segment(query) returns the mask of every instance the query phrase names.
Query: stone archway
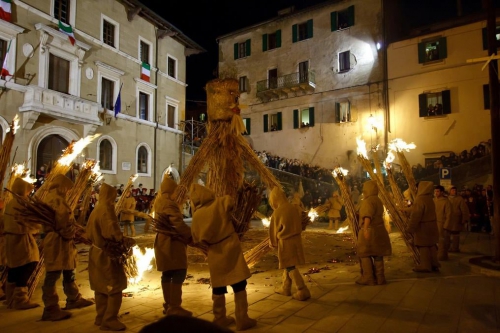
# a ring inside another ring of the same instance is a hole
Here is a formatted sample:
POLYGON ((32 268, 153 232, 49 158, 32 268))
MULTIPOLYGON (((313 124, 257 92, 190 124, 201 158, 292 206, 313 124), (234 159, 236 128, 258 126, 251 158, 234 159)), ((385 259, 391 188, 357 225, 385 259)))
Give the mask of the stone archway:
POLYGON ((51 168, 61 156, 63 150, 69 146, 69 142, 59 135, 55 134, 51 134, 42 139, 38 146, 37 151, 36 170, 39 170, 42 165, 45 165, 48 172, 51 168))

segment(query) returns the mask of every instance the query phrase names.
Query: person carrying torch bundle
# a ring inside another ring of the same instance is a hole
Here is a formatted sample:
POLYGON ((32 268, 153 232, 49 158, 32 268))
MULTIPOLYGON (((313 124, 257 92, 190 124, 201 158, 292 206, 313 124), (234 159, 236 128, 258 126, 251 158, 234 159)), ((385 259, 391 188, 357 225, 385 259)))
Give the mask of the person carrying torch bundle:
POLYGON ((101 330, 112 331, 118 331, 125 330, 126 326, 118 320, 118 315, 122 302, 123 292, 127 287, 127 278, 123 266, 117 261, 113 260, 109 254, 104 250, 108 241, 117 242, 128 242, 132 244, 135 242, 132 238, 124 237, 119 226, 118 218, 115 213, 115 201, 117 194, 117 190, 113 187, 103 182, 100 189, 99 199, 95 208, 90 215, 86 229, 87 237, 93 242, 89 252, 89 280, 91 289, 95 291, 96 311, 97 313, 94 324, 100 326, 101 330))
POLYGON ((301 212, 298 206, 288 202, 285 193, 279 187, 275 187, 271 192, 269 200, 271 206, 274 211, 271 218, 269 230, 270 240, 270 247, 278 248, 279 269, 284 269, 282 281, 282 285, 274 292, 287 296, 293 295, 291 294, 292 281, 295 285, 297 290, 292 297, 302 302, 309 299, 311 295, 296 265, 305 264, 305 259, 301 237, 302 229, 301 212))
POLYGON ((256 320, 249 318, 248 313, 248 304, 246 288, 247 280, 251 275, 250 271, 244 258, 239 238, 231 221, 230 215, 234 205, 234 200, 229 196, 216 197, 214 192, 198 184, 192 184, 190 188, 190 195, 193 206, 192 235, 194 243, 208 244, 208 260, 212 289, 213 310, 214 318, 213 322, 225 328, 234 322, 234 318, 226 316, 226 304, 225 295, 227 291, 227 286, 231 285, 234 293, 236 326, 237 330, 246 330, 256 325, 256 320))
MULTIPOLYGON (((127 212, 122 211, 120 215, 120 219, 123 224, 123 236, 129 236, 128 230, 130 227, 130 233, 131 237, 136 237, 136 232, 134 224, 135 217, 133 213, 127 212)), ((125 199, 123 205, 123 210, 131 211, 135 210, 137 202, 135 198, 131 196, 131 191, 127 191, 125 199)))
POLYGON ((338 191, 334 191, 331 197, 329 198, 325 204, 325 208, 326 206, 328 210, 329 225, 327 229, 330 230, 334 229, 337 230, 338 228, 339 222, 341 218, 341 214, 340 213, 343 206, 343 202, 341 197, 340 196, 338 191))
POLYGON ((175 228, 180 238, 174 238, 166 234, 159 231, 156 236, 154 244, 155 255, 157 270, 162 272, 161 282, 164 299, 164 314, 171 315, 192 316, 192 312, 188 311, 181 307, 182 299, 182 286, 187 274, 187 244, 192 241, 191 228, 184 223, 182 214, 179 205, 173 200, 173 195, 177 187, 177 183, 166 174, 161 184, 161 194, 155 201, 154 206, 155 216, 160 218, 168 218, 168 223, 175 228))
MULTIPOLYGON (((6 287, 6 304, 15 309, 28 309, 38 307, 39 304, 30 302, 28 295, 28 282, 29 278, 34 271, 38 262, 40 259, 38 246, 34 235, 40 232, 39 225, 27 224, 21 224, 17 222, 16 214, 18 209, 22 209, 22 205, 16 200, 10 200, 6 205, 3 218, 4 222, 6 264, 9 268, 6 287)), ((12 186, 12 192, 22 197, 28 197, 28 194, 33 190, 34 186, 20 178, 16 178, 12 186)))
POLYGON ((362 200, 359 212, 360 224, 360 232, 358 233, 357 248, 357 254, 360 258, 362 276, 355 283, 365 285, 381 285, 386 283, 383 257, 392 255, 392 250, 389 236, 383 220, 384 207, 378 196, 379 189, 375 180, 365 181, 362 192, 364 199, 362 200))
POLYGON ((42 321, 56 321, 66 319, 71 316, 71 312, 62 310, 59 305, 59 297, 56 290, 56 282, 63 274, 63 288, 64 292, 67 297, 65 310, 87 307, 95 303, 83 298, 75 281, 75 269, 77 265, 77 250, 74 241, 76 232, 74 215, 66 201, 67 193, 74 185, 72 181, 61 173, 54 177, 49 185, 48 193, 43 200, 55 213, 55 228, 45 226, 44 251, 46 274, 42 288, 43 294, 42 298, 45 306, 42 317, 42 321))

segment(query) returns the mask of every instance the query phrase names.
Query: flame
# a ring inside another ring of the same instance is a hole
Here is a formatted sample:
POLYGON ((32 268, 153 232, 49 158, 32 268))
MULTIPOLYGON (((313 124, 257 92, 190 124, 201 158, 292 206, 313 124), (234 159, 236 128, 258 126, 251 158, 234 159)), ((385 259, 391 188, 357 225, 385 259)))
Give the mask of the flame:
POLYGON ((22 178, 22 180, 28 183, 32 184, 36 182, 38 180, 35 178, 31 178, 30 176, 26 176, 22 178))
POLYGON ((99 163, 96 163, 92 169, 91 169, 93 180, 94 178, 94 182, 97 182, 101 180, 102 178, 103 177, 101 171, 100 173, 100 168, 99 163))
POLYGON ((25 166, 22 164, 14 164, 14 166, 12 166, 12 171, 15 176, 21 176, 24 172, 25 174, 25 166))
POLYGON ((344 227, 340 227, 337 231, 336 233, 343 233, 350 227, 348 226, 344 227))
POLYGON ((314 221, 318 216, 318 215, 317 211, 313 208, 312 207, 308 213, 308 217, 310 218, 311 222, 315 222, 314 221))
POLYGON ((138 174, 135 174, 131 176, 130 179, 133 183, 138 177, 138 174))
POLYGON ((357 139, 356 137, 357 145, 357 154, 367 159, 368 159, 367 153, 366 144, 359 136, 357 139))
POLYGON ((20 128, 19 123, 19 115, 16 114, 13 120, 11 125, 10 126, 6 131, 6 133, 9 133, 12 129, 14 136, 19 128, 20 128))
POLYGON ((342 168, 342 167, 339 167, 335 168, 332 172, 333 176, 336 177, 339 173, 343 175, 344 176, 346 176, 347 175, 349 171, 345 169, 342 168))
POLYGON ((395 159, 395 156, 391 149, 387 155, 386 159, 385 160, 386 163, 388 164, 392 163, 395 159))
POLYGON ((58 163, 62 165, 69 166, 75 158, 79 155, 80 155, 84 148, 86 148, 93 140, 101 135, 102 134, 96 134, 94 135, 85 137, 74 143, 71 150, 68 154, 64 154, 58 161, 58 163))
POLYGON ((262 218, 262 223, 264 227, 268 228, 270 225, 270 220, 268 218, 264 218, 263 220, 262 218))
POLYGON ((132 248, 133 252, 133 257, 134 255, 137 265, 138 273, 137 277, 129 278, 129 283, 136 284, 141 281, 144 273, 145 272, 152 269, 151 261, 155 256, 154 252, 154 248, 145 248, 144 255, 140 249, 137 245, 132 248))
POLYGON ((389 149, 395 151, 400 152, 405 151, 409 152, 411 148, 412 149, 416 149, 416 145, 414 143, 410 143, 408 144, 404 141, 402 139, 396 138, 389 143, 389 149))

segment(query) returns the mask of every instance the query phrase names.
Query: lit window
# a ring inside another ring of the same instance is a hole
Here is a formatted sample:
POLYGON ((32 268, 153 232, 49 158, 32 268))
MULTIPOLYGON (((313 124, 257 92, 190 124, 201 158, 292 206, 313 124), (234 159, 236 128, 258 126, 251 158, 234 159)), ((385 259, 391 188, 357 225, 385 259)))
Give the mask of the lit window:
POLYGON ((335 120, 337 123, 341 123, 350 122, 351 120, 350 104, 347 100, 346 102, 335 103, 335 120))
POLYGON ((354 26, 354 5, 353 5, 341 11, 331 13, 331 31, 335 31, 345 29, 349 27, 354 26))
POLYGON ((298 110, 300 109, 293 110, 294 129, 301 128, 313 127, 314 125, 314 107, 311 107, 298 110))
POLYGON ((264 128, 264 132, 274 131, 278 131, 282 130, 282 112, 278 112, 276 113, 263 115, 264 128))
POLYGON ((418 44, 418 49, 419 63, 426 63, 443 60, 447 57, 447 41, 445 37, 440 38, 435 40, 422 42, 418 44))
POLYGON ((427 117, 440 116, 451 113, 451 97, 450 90, 444 90, 444 91, 429 93, 419 94, 419 117, 427 117))

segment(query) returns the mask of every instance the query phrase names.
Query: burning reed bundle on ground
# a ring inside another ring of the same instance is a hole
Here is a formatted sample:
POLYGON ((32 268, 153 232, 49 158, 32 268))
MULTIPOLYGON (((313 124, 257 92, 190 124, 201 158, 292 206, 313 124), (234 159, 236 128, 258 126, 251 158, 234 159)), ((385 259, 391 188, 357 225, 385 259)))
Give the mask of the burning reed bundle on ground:
POLYGON ((348 218, 348 222, 351 229, 353 233, 353 240, 356 245, 357 241, 359 230, 359 224, 357 216, 356 208, 352 200, 345 177, 347 175, 348 171, 341 168, 337 166, 332 173, 339 187, 341 194, 343 198, 344 204, 348 218))
POLYGON ((137 263, 133 254, 133 248, 136 243, 134 239, 125 237, 120 241, 115 241, 107 239, 103 251, 109 255, 110 259, 116 262, 123 267, 125 273, 128 278, 133 278, 138 276, 138 272, 137 263))

